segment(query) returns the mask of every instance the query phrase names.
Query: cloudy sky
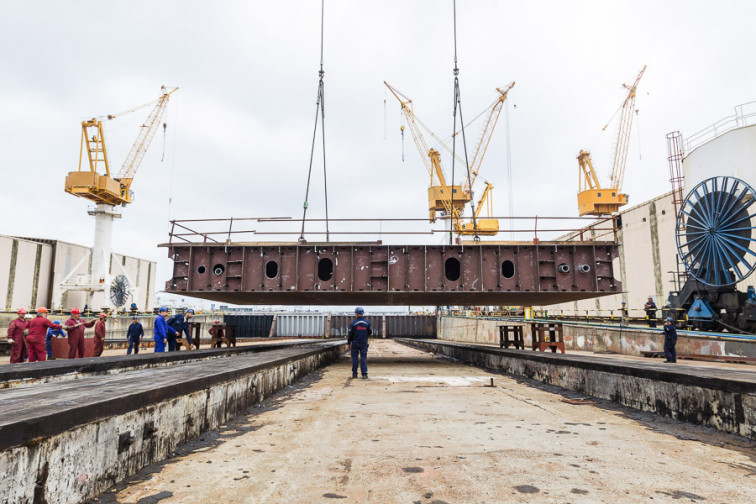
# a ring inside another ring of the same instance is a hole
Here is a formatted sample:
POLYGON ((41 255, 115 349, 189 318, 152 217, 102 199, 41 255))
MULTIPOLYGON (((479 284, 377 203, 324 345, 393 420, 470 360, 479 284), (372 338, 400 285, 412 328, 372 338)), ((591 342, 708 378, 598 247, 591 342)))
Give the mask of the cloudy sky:
MULTIPOLYGON (((118 252, 159 261, 158 286, 169 277, 171 264, 156 244, 167 241, 170 219, 260 216, 301 217, 314 121, 320 49, 320 2, 316 0, 244 1, 4 1, 0 2, 0 162, 2 181, 0 234, 46 237, 92 245, 94 223, 86 213, 88 203, 63 192, 65 173, 77 169, 81 120, 128 109, 157 97, 161 85, 179 86, 166 113, 167 133, 157 135, 134 181, 135 201, 116 224, 113 248, 118 252)), ((754 62, 756 3, 748 1, 512 1, 458 1, 458 51, 462 108, 470 120, 496 97, 495 88, 516 80, 508 105, 509 130, 501 119, 479 177, 494 183, 495 214, 508 215, 510 192, 516 216, 577 216, 578 150, 591 149, 599 175, 608 180, 617 124, 601 130, 625 98, 622 82, 630 82, 644 64, 649 66, 639 88, 624 188, 637 203, 669 190, 665 134, 676 129, 690 135, 733 113, 733 107, 756 99, 756 66, 754 62), (512 186, 507 187, 507 134, 511 145, 512 186)), ((383 86, 385 79, 413 99, 417 115, 443 138, 453 131, 453 42, 451 1, 369 1, 327 0, 325 18, 326 150, 330 217, 335 218, 425 218, 428 175, 410 137, 405 138, 403 163, 399 105, 383 86)), ((105 125, 111 162, 119 168, 147 112, 141 111, 105 125)), ((322 153, 315 151, 309 217, 324 217, 322 153)), ((330 230, 392 231, 396 224, 364 223, 357 227, 334 223, 330 230)), ((386 243, 441 241, 441 236, 380 236, 386 243)), ((418 222, 401 228, 426 232, 439 226, 418 222)), ((475 122, 467 132, 471 147, 477 140, 481 125, 475 122)), ((291 226, 248 225, 258 230, 293 230, 291 226)), ((298 236, 269 235, 257 239, 294 239, 298 236)))

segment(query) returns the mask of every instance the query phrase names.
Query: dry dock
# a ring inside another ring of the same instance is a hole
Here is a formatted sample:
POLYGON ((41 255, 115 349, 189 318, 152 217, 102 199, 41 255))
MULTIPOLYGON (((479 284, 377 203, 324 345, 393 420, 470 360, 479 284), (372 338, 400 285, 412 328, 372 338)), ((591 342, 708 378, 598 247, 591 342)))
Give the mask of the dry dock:
POLYGON ((585 396, 535 382, 494 374, 390 341, 376 341, 370 344, 370 380, 351 380, 347 357, 310 375, 215 430, 177 449, 167 461, 146 467, 135 476, 91 501, 99 503, 244 503, 255 502, 436 503, 551 502, 565 503, 710 502, 751 503, 756 487, 756 445, 747 439, 619 406, 604 400, 581 401, 585 396))

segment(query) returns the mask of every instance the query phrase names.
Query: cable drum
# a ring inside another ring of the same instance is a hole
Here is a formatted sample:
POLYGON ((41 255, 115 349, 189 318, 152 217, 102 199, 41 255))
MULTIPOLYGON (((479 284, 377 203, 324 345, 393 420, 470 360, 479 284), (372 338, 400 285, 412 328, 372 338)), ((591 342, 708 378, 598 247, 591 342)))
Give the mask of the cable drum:
POLYGON ((756 200, 756 191, 747 183, 737 178, 724 176, 719 176, 704 180, 692 189, 685 199, 677 216, 676 237, 678 255, 688 273, 701 283, 711 286, 725 286, 734 284, 746 278, 756 267, 756 240, 753 236, 756 228, 756 216, 753 205, 756 200))

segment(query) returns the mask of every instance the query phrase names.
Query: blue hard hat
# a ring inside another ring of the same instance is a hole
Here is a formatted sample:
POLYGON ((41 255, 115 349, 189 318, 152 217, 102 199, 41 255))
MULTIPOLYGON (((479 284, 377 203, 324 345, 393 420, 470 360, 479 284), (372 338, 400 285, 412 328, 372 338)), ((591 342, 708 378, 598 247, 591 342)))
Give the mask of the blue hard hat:
POLYGON ((193 314, 195 313, 194 309, 189 308, 189 309, 186 310, 185 313, 189 313, 193 314))
POLYGON ((162 306, 159 308, 159 312, 168 312, 169 310, 167 306, 162 306))
POLYGON ((54 320, 54 324, 60 324, 60 321, 58 320, 54 320))
POLYGON ((355 313, 359 315, 365 314, 364 313, 364 309, 361 307, 356 307, 355 309, 355 313))
POLYGON ((667 322, 674 322, 674 319, 670 316, 669 315, 666 319, 667 322))

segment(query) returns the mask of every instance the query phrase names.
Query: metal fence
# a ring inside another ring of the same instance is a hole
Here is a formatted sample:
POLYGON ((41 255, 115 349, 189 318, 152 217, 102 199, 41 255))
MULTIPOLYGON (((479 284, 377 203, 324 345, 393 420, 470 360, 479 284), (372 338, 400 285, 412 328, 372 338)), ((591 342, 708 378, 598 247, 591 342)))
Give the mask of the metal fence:
POLYGON ((274 315, 270 314, 251 314, 247 315, 225 315, 225 324, 236 327, 236 338, 261 338, 270 336, 274 315))

